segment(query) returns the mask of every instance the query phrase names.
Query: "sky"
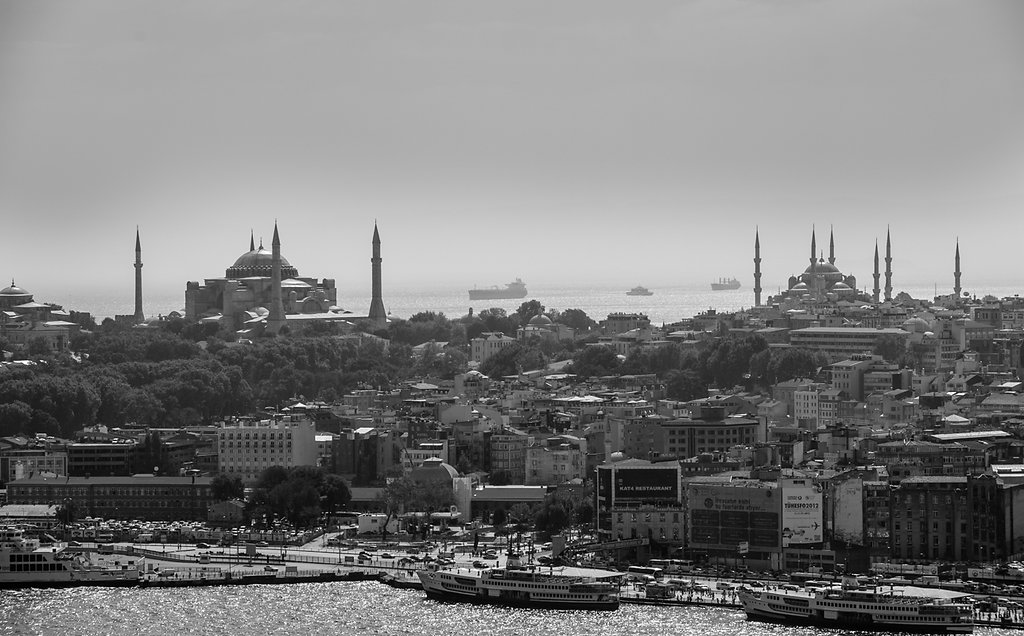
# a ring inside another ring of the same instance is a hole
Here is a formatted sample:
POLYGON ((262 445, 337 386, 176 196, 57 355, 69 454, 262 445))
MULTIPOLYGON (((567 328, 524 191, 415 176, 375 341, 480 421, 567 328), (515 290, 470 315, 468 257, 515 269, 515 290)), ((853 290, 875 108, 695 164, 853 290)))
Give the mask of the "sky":
POLYGON ((874 244, 892 232, 894 281, 952 287, 953 252, 959 239, 965 287, 1019 283, 1024 214, 1024 3, 1017 0, 644 0, 484 1, 0 0, 0 274, 53 303, 71 290, 133 289, 134 231, 141 232, 146 293, 183 293, 186 281, 219 276, 248 248, 250 232, 269 246, 276 221, 285 257, 305 276, 337 279, 340 296, 370 289, 370 241, 375 221, 381 230, 385 287, 488 286, 521 277, 530 284, 705 284, 718 276, 736 276, 751 285, 754 230, 760 231, 763 286, 773 292, 807 265, 812 227, 826 256, 829 227, 835 231, 837 266, 870 287, 874 244))

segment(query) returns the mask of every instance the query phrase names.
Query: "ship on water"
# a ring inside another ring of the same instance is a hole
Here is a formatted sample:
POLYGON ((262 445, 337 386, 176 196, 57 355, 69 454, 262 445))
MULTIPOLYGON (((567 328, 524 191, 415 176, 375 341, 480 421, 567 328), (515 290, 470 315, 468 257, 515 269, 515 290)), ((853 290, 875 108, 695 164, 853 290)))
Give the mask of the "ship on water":
POLYGON ((711 285, 712 290, 716 291, 725 290, 732 290, 739 289, 741 285, 739 280, 734 277, 730 278, 721 278, 716 282, 712 282, 711 285))
POLYGON ((650 296, 654 293, 645 287, 641 286, 637 286, 626 292, 626 295, 635 296, 650 296))
POLYGON ((418 574, 427 597, 437 600, 536 608, 582 610, 616 610, 619 606, 619 582, 623 573, 582 568, 522 565, 517 558, 511 558, 505 567, 488 567, 484 568, 454 567, 420 570, 418 574))
POLYGON ((526 297, 528 292, 525 284, 519 277, 515 280, 507 284, 503 287, 494 286, 489 288, 475 288, 468 291, 470 300, 509 299, 516 299, 526 297))
POLYGON ((788 589, 784 586, 754 590, 741 588, 738 595, 748 619, 789 624, 810 625, 855 630, 938 633, 972 633, 974 626, 972 607, 966 595, 907 586, 890 586, 860 585, 847 579, 840 587, 830 585, 788 589))
POLYGON ((44 546, 38 539, 27 537, 22 529, 17 527, 2 527, 0 531, 0 588, 24 588, 28 587, 49 588, 69 587, 79 585, 108 586, 133 586, 138 584, 140 574, 139 569, 131 560, 126 565, 110 566, 94 563, 84 554, 71 552, 65 542, 44 546))

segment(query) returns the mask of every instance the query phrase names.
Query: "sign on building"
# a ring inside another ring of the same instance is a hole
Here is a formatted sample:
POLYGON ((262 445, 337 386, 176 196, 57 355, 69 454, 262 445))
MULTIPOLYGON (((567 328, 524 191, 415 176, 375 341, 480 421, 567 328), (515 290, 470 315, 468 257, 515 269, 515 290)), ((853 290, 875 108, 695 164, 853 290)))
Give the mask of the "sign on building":
POLYGON ((780 520, 778 498, 775 488, 758 482, 747 485, 691 485, 686 489, 690 514, 690 543, 701 547, 721 549, 735 549, 740 543, 748 543, 748 549, 759 550, 778 548, 779 542, 780 520))
POLYGON ((820 543, 824 540, 823 519, 823 496, 819 489, 808 479, 786 479, 781 481, 783 501, 782 510, 782 546, 820 543))

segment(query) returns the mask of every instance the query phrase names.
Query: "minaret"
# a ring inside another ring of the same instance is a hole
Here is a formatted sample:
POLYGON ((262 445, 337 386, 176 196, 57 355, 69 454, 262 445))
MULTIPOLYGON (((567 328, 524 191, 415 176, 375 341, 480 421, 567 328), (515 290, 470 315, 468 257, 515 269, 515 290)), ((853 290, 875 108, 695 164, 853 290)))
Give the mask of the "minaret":
POLYGON ((884 297, 886 301, 892 301, 892 271, 891 264, 892 260, 891 251, 891 244, 890 231, 887 227, 886 249, 885 264, 886 262, 885 277, 885 295, 884 297))
POLYGON ((815 231, 812 225, 812 234, 810 252, 810 260, 811 272, 813 275, 816 265, 816 244, 815 231))
POLYGON ((372 295, 368 318, 376 328, 382 328, 386 326, 387 320, 387 314, 382 299, 381 260, 381 243, 376 222, 375 223, 372 241, 372 256, 371 260, 372 268, 372 295))
POLYGON ((281 252, 279 235, 276 220, 272 242, 272 263, 271 286, 271 306, 269 310, 267 329, 272 333, 278 333, 285 322, 281 282, 281 252))
POLYGON ((248 251, 252 252, 255 251, 254 234, 253 230, 251 230, 250 245, 250 250, 248 251))
POLYGON ((139 230, 137 226, 135 250, 135 261, 134 265, 135 271, 135 301, 134 322, 139 323, 144 321, 143 305, 142 300, 142 271, 143 265, 141 257, 141 246, 139 230))
POLYGON ((759 230, 755 229, 755 253, 753 261, 755 266, 754 273, 754 280, 755 306, 761 306, 761 295, 762 291, 761 282, 761 272, 760 267, 761 263, 759 237, 759 230))
POLYGON ((878 243, 876 238, 876 242, 874 254, 874 264, 873 277, 874 281, 873 296, 873 302, 877 304, 880 298, 880 279, 879 258, 878 243))
POLYGON ((834 265, 835 261, 834 235, 833 229, 830 226, 830 255, 828 260, 829 264, 834 265))
POLYGON ((957 238, 956 244, 955 259, 954 282, 954 286, 953 290, 956 298, 956 302, 959 306, 962 291, 961 284, 961 274, 960 261, 959 242, 957 238))

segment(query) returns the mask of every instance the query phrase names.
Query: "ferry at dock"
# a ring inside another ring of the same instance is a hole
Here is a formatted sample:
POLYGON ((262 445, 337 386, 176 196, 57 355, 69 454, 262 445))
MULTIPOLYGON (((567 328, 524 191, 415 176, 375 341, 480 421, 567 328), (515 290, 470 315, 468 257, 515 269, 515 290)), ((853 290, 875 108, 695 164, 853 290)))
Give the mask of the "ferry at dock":
POLYGON ((972 633, 974 628, 973 610, 969 597, 960 593, 908 586, 861 586, 845 580, 841 586, 804 587, 786 586, 756 589, 740 588, 738 595, 748 619, 791 624, 801 624, 848 629, 937 633, 972 633))
POLYGON ((14 527, 1 527, 0 532, 0 588, 55 587, 66 587, 84 585, 107 586, 133 586, 138 584, 140 572, 136 565, 106 565, 93 562, 87 555, 69 551, 66 543, 59 543, 43 546, 38 539, 26 537, 22 529, 14 527))
POLYGON ((535 566, 524 566, 514 560, 505 567, 486 567, 482 568, 452 567, 421 570, 417 573, 428 597, 436 600, 537 608, 583 610, 616 610, 619 606, 619 583, 623 573, 583 568, 535 566))

